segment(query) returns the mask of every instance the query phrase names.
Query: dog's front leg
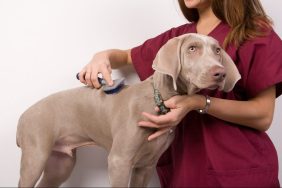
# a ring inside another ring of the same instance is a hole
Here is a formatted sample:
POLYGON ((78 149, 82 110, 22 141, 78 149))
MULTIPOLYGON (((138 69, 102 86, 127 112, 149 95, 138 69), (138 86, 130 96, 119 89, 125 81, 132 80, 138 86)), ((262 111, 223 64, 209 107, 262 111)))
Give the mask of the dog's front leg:
POLYGON ((131 187, 147 187, 149 182, 152 176, 154 168, 155 170, 155 165, 151 166, 143 167, 137 167, 133 168, 131 177, 130 186, 131 187))
POLYGON ((131 160, 128 160, 128 158, 124 156, 117 154, 111 152, 108 158, 108 171, 109 175, 110 183, 112 187, 128 187, 132 166, 131 160))
MULTIPOLYGON (((112 187, 129 187, 129 184, 133 165, 133 161, 141 145, 142 145, 143 139, 140 138, 140 134, 138 131, 134 133, 134 129, 125 129, 129 132, 125 132, 124 129, 120 129, 120 131, 115 132, 116 134, 112 144, 112 147, 109 154, 108 159, 108 171, 109 175, 110 183, 112 187)), ((132 126, 130 126, 134 128, 136 127, 132 126)))

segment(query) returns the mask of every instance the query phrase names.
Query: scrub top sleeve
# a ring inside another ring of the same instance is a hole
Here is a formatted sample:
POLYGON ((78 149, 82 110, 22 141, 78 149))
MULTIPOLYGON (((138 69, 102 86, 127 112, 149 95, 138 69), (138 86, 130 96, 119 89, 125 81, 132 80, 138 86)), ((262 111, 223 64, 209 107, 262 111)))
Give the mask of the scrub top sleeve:
POLYGON ((131 49, 131 54, 132 62, 137 73, 141 81, 146 79, 148 77, 153 74, 152 63, 159 49, 170 39, 170 34, 171 36, 172 29, 168 31, 148 40, 147 40, 141 45, 131 49))
POLYGON ((271 31, 269 35, 251 42, 240 50, 239 52, 241 60, 246 62, 242 62, 244 68, 246 69, 242 72, 246 76, 243 76, 244 86, 248 96, 250 98, 254 97, 262 91, 272 86, 276 85, 276 97, 280 96, 282 92, 282 42, 281 40, 274 31, 271 31))
POLYGON ((175 28, 173 28, 159 35, 144 42, 142 45, 135 47, 131 49, 131 57, 133 65, 141 81, 144 80, 153 74, 152 63, 158 51, 168 40, 172 38, 188 32, 190 28, 191 28, 189 24, 185 24, 175 28))
POLYGON ((161 35, 155 38, 145 41, 142 45, 132 48, 131 51, 131 56, 133 65, 141 81, 145 80, 148 77, 153 74, 152 64, 153 60, 155 57, 157 52, 162 45, 163 41, 165 41, 166 35, 161 35))

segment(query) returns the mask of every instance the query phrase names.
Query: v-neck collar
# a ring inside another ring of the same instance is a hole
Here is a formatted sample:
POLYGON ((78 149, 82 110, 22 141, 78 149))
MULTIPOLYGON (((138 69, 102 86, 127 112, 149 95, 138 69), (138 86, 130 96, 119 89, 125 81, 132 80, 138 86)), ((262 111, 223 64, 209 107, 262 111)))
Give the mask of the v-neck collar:
MULTIPOLYGON (((221 46, 223 43, 225 38, 230 31, 230 26, 225 22, 221 21, 207 36, 213 37, 214 38, 218 40, 221 46)), ((196 22, 192 22, 191 25, 191 30, 189 30, 193 33, 197 33, 196 24, 196 22)))
MULTIPOLYGON (((224 25, 225 24, 221 21, 218 25, 217 23, 217 27, 216 25, 215 28, 212 29, 207 35, 207 36, 211 36, 212 37, 216 36, 224 25)), ((197 23, 195 22, 192 23, 193 28, 193 32, 196 33, 198 33, 197 28, 197 23)))

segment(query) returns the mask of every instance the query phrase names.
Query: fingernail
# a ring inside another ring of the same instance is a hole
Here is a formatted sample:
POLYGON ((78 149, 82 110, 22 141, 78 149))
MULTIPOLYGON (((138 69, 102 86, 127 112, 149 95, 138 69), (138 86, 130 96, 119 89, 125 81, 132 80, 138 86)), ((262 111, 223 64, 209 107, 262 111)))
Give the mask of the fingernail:
POLYGON ((140 122, 139 124, 138 122, 138 126, 142 127, 143 125, 144 127, 144 124, 140 122))

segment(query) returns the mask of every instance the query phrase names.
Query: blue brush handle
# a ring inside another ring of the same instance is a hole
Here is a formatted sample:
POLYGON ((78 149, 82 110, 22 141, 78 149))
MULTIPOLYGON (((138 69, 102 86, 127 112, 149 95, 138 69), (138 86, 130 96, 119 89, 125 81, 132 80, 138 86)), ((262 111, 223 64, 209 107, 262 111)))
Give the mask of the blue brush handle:
MULTIPOLYGON (((106 85, 106 81, 103 79, 99 77, 98 78, 98 82, 102 85, 106 85)), ((79 73, 77 73, 76 76, 77 80, 79 80, 79 73)))

